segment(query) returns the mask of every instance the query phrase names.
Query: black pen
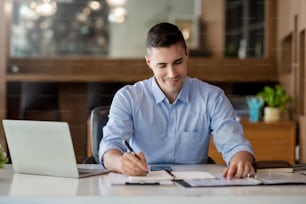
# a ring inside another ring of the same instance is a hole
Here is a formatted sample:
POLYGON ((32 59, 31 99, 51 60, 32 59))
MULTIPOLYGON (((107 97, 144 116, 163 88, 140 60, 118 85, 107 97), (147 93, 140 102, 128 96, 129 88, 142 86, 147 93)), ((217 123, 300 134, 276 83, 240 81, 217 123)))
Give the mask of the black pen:
MULTIPOLYGON (((125 145, 129 152, 133 154, 138 160, 143 161, 141 159, 135 152, 130 145, 127 140, 123 140, 123 144, 125 145)), ((146 173, 148 173, 147 171, 146 173)))
POLYGON ((123 144, 125 145, 129 152, 134 153, 132 154, 136 154, 130 145, 127 140, 123 140, 123 144))
POLYGON ((123 144, 125 145, 128 150, 128 152, 129 152, 136 156, 140 161, 141 159, 135 152, 130 145, 127 140, 123 140, 123 144))

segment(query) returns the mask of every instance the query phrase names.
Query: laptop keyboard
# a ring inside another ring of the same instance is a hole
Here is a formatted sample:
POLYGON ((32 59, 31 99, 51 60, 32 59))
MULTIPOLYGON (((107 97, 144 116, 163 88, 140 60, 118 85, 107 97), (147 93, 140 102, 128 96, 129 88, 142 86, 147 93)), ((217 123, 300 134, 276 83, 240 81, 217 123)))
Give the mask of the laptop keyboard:
POLYGON ((96 172, 100 172, 102 170, 100 169, 90 169, 78 168, 78 171, 80 175, 90 173, 96 172))

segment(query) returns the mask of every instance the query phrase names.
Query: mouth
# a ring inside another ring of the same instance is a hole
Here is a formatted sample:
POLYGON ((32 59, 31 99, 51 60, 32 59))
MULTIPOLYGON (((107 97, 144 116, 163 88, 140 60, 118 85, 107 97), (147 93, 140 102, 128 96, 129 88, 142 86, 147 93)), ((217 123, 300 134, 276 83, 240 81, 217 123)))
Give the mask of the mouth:
POLYGON ((179 80, 178 78, 174 79, 169 79, 166 81, 170 84, 177 84, 179 80))
POLYGON ((176 84, 178 81, 179 83, 180 77, 176 77, 174 78, 167 78, 166 81, 171 84, 176 84))

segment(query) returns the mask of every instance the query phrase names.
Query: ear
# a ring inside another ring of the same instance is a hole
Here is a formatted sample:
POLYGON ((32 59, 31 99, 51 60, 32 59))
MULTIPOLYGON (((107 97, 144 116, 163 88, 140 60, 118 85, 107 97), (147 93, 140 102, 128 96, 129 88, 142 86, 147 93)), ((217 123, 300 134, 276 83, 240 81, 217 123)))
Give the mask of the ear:
POLYGON ((189 50, 186 46, 185 53, 188 58, 189 56, 189 50))
POLYGON ((146 53, 145 58, 146 64, 151 68, 150 64, 151 60, 150 58, 146 53))

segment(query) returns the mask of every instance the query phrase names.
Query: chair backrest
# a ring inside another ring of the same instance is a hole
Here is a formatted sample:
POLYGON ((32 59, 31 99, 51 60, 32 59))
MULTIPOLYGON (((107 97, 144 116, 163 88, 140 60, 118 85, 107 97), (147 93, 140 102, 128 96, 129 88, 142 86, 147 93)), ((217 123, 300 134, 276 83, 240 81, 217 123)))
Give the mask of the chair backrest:
POLYGON ((106 124, 108 120, 108 117, 110 106, 101 106, 94 108, 91 112, 90 125, 91 123, 91 143, 92 155, 96 163, 99 163, 99 153, 98 155, 99 144, 101 140, 103 137, 103 128, 106 124))

